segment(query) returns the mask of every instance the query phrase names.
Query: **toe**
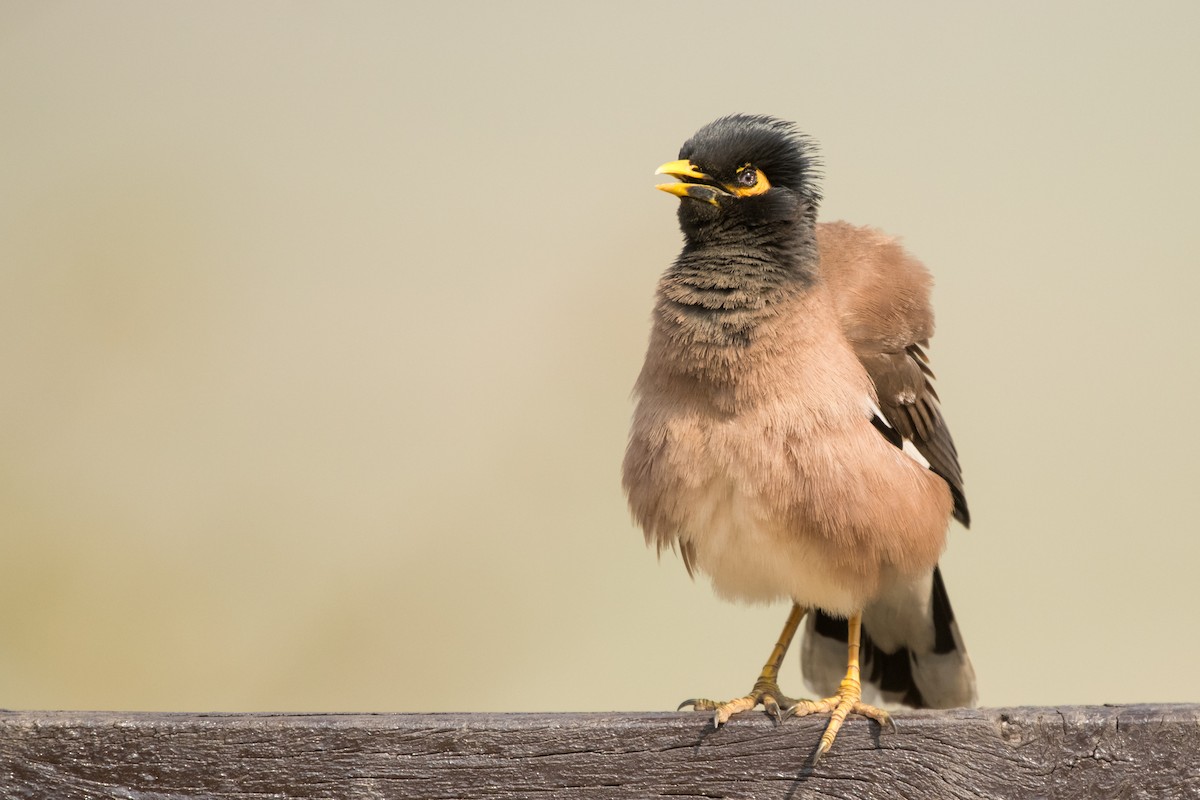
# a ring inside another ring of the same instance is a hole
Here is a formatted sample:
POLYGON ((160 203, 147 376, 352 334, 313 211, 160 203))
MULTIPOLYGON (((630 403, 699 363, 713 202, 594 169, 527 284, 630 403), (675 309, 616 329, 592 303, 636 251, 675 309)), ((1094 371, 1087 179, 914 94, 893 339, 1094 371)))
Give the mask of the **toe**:
POLYGON ((709 711, 718 708, 721 704, 706 698, 694 698, 685 700, 679 704, 676 711, 680 711, 690 706, 694 711, 709 711))
POLYGON ((884 727, 888 727, 894 730, 895 726, 888 712, 882 709, 856 701, 852 705, 850 712, 862 716, 872 719, 884 727))
POLYGON ((748 696, 732 700, 717 707, 714 713, 714 725, 718 727, 726 722, 735 714, 751 709, 758 704, 758 698, 753 696, 748 696))

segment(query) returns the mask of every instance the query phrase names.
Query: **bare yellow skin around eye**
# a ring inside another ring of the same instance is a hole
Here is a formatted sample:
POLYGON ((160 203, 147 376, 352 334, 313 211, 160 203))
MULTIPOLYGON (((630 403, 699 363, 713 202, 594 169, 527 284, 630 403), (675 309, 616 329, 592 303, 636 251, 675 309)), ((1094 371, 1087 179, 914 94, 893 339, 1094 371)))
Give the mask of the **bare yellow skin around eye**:
POLYGON ((748 186, 736 182, 724 185, 728 190, 736 195, 743 197, 758 195, 767 192, 771 187, 770 183, 763 172, 759 169, 747 164, 739 171, 739 176, 746 170, 753 169, 757 179, 754 185, 748 186))

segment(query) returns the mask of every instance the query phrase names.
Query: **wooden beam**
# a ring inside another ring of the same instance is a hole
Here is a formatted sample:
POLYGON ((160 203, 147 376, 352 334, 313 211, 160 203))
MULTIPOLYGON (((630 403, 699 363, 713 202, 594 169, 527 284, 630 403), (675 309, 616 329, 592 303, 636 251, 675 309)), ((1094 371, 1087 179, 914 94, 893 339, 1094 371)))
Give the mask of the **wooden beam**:
POLYGON ((716 732, 705 715, 688 713, 483 714, 221 714, 0 711, 0 797, 178 800, 189 798, 482 798, 505 797, 604 798, 971 798, 1167 798, 1200 796, 1200 704, 1090 707, 1033 707, 897 713, 898 732, 886 733, 864 719, 850 718, 831 752, 814 771, 808 765, 825 721, 819 718, 793 719, 778 727, 760 713, 744 715, 716 732))

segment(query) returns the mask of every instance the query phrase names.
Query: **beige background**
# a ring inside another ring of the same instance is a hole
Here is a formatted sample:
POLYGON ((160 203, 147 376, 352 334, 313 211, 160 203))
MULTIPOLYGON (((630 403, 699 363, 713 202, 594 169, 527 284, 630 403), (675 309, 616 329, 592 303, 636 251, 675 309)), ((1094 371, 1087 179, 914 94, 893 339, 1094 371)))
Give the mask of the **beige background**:
MULTIPOLYGON (((947 415, 962 453, 976 527, 954 531, 944 570, 987 704, 1196 701, 1197 448, 1200 161, 1200 7, 1194 3, 779 4, 671 3, 398 4, 47 2, 0 3, 0 707, 216 710, 663 710, 690 695, 728 696, 748 689, 781 624, 785 609, 724 605, 670 557, 658 563, 628 519, 618 471, 656 278, 680 246, 672 198, 652 190, 653 173, 699 125, 733 110, 794 118, 824 145, 826 217, 869 222, 899 234, 935 271, 940 328, 932 352, 947 415)), ((794 656, 782 680, 800 691, 794 656)))

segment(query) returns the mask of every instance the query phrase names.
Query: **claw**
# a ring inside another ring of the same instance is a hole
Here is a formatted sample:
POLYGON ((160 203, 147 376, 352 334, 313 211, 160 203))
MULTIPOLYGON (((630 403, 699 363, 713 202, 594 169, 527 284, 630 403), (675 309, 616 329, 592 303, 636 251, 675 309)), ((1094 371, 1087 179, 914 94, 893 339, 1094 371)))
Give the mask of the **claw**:
POLYGON ((831 744, 821 740, 816 750, 811 761, 811 767, 815 768, 819 763, 824 755, 831 749, 831 744))
POLYGON ((835 695, 821 700, 795 700, 781 693, 777 682, 780 665, 805 611, 801 606, 794 605, 778 642, 749 695, 720 703, 702 697, 684 700, 676 710, 690 706, 698 711, 713 711, 713 728, 718 729, 734 715, 762 705, 767 714, 780 724, 790 717, 821 713, 830 714, 830 719, 810 763, 815 767, 830 749, 843 723, 851 713, 866 717, 896 733, 896 723, 886 711, 861 702, 862 693, 859 664, 861 613, 854 614, 848 622, 847 672, 835 695))
POLYGON ((845 720, 851 713, 872 719, 882 726, 894 727, 894 723, 886 711, 860 702, 861 690, 857 681, 845 680, 839 687, 838 694, 818 701, 802 701, 797 708, 797 715, 802 716, 817 713, 829 713, 830 718, 811 763, 815 766, 830 749, 845 720))
POLYGON ((719 728, 735 715, 762 705, 767 714, 778 723, 781 722, 793 713, 796 702, 780 692, 773 684, 767 685, 757 684, 751 694, 725 702, 719 702, 703 698, 688 699, 679 704, 677 711, 690 706, 697 711, 713 711, 713 726, 719 728))
POLYGON ((795 714, 796 702, 790 698, 782 696, 777 697, 773 696, 767 696, 763 702, 769 715, 776 721, 776 724, 781 724, 795 714))
POLYGON ((777 702, 772 697, 764 697, 762 702, 766 711, 777 723, 781 721, 782 712, 777 702))
POLYGON ((779 668, 806 609, 793 605, 785 626, 768 660, 749 694, 723 703, 701 698, 685 700, 678 706, 677 711, 689 706, 698 711, 713 711, 713 726, 718 729, 734 715, 752 709, 761 704, 769 715, 779 724, 794 712, 798 702, 780 692, 777 683, 779 668))
POLYGON ((702 711, 718 709, 722 704, 706 698, 694 698, 683 701, 677 708, 677 711, 681 710, 690 705, 695 711, 702 711))

